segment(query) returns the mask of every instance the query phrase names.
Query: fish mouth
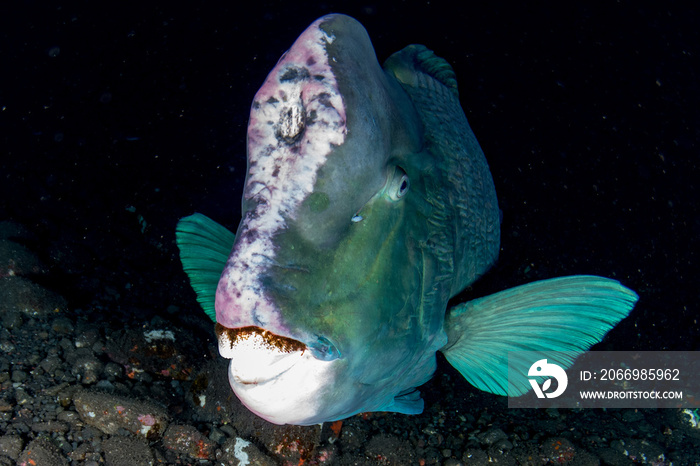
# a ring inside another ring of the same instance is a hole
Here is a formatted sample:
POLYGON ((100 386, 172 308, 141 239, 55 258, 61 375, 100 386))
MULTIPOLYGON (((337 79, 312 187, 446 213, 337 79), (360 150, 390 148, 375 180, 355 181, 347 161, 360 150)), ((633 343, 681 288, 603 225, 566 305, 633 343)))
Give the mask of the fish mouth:
POLYGON ((279 377, 290 369, 301 360, 308 347, 303 343, 294 339, 278 335, 257 326, 252 326, 236 328, 229 328, 217 323, 215 329, 219 345, 219 351, 222 357, 231 359, 230 372, 231 381, 243 385, 256 385, 266 383, 279 377))

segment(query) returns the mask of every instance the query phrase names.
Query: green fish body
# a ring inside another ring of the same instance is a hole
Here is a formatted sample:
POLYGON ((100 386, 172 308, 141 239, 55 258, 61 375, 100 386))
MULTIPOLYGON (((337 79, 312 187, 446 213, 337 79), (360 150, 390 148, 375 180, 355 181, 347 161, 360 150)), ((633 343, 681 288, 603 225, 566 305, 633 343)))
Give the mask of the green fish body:
POLYGON ((454 72, 445 61, 423 46, 412 45, 391 56, 381 68, 364 27, 345 15, 329 15, 316 20, 282 57, 252 101, 248 131, 248 168, 243 197, 243 217, 235 236, 200 213, 182 219, 178 225, 177 238, 183 264, 204 310, 215 320, 220 353, 231 360, 228 379, 234 392, 249 409, 273 423, 306 425, 342 419, 361 412, 390 411, 411 414, 421 413, 424 405, 416 388, 433 377, 438 349, 475 387, 498 394, 522 394, 529 388, 528 379, 507 381, 507 354, 514 350, 552 350, 582 353, 631 311, 638 296, 614 280, 590 276, 565 277, 530 284, 447 309, 447 301, 484 274, 497 258, 500 240, 498 203, 488 164, 460 106, 454 72))

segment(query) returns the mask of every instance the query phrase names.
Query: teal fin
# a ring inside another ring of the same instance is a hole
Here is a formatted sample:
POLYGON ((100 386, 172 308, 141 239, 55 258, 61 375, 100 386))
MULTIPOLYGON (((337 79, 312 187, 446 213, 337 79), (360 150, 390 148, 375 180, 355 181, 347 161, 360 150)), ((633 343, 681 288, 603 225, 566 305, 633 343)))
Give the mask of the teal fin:
POLYGON ((180 256, 183 268, 189 277, 191 285, 196 293, 198 302, 212 321, 216 321, 214 304, 217 286, 235 239, 235 235, 225 228, 209 218, 199 213, 180 219, 176 228, 176 241, 180 251, 180 256))
POLYGON ((482 390, 501 395, 518 396, 532 389, 526 376, 533 361, 528 358, 517 359, 517 353, 511 353, 511 363, 523 377, 512 376, 509 385, 508 374, 508 351, 537 351, 546 356, 548 351, 567 352, 561 359, 552 361, 567 369, 576 357, 601 340, 605 334, 630 312, 639 297, 615 280, 594 276, 571 276, 534 282, 456 306, 448 311, 445 324, 449 342, 442 350, 449 362, 473 385, 482 390))
POLYGON ((381 408, 380 408, 375 411, 386 412, 394 412, 402 414, 412 415, 421 414, 424 408, 424 401, 421 397, 420 393, 417 389, 413 389, 399 395, 395 396, 391 402, 381 408))

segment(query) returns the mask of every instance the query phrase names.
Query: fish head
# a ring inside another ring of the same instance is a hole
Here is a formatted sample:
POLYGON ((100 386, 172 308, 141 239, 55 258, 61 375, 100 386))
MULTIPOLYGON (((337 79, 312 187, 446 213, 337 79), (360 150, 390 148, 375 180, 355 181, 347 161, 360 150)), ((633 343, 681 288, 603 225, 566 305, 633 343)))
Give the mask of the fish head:
POLYGON ((249 409, 273 423, 306 425, 343 418, 359 412, 382 410, 404 389, 426 380, 414 381, 409 374, 422 360, 425 347, 436 346, 431 332, 442 332, 442 319, 425 331, 421 306, 424 286, 427 204, 421 199, 422 173, 431 170, 422 154, 421 123, 412 104, 400 85, 379 66, 366 30, 355 20, 343 15, 328 15, 314 22, 281 58, 253 99, 248 128, 248 171, 243 194, 243 214, 235 242, 217 288, 215 305, 220 354, 230 359, 229 380, 234 392, 249 409))

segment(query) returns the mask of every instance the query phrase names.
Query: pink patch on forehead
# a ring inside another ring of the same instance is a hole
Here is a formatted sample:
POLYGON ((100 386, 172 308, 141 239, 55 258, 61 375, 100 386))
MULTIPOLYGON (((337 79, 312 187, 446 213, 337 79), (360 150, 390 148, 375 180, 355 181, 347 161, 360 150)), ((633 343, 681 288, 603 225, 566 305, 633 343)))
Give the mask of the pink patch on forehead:
POLYGON ((345 105, 331 66, 335 59, 327 53, 327 46, 335 40, 334 36, 321 29, 321 25, 326 21, 325 17, 314 22, 298 39, 270 73, 255 97, 251 109, 248 130, 248 148, 249 170, 244 189, 244 198, 252 202, 254 210, 246 212, 238 234, 238 238, 219 283, 216 296, 217 322, 229 328, 259 325, 280 335, 287 335, 287 330, 279 310, 264 289, 261 278, 274 262, 276 248, 274 235, 285 228, 287 220, 295 218, 297 209, 313 190, 318 171, 336 146, 343 144, 347 133, 345 105))

